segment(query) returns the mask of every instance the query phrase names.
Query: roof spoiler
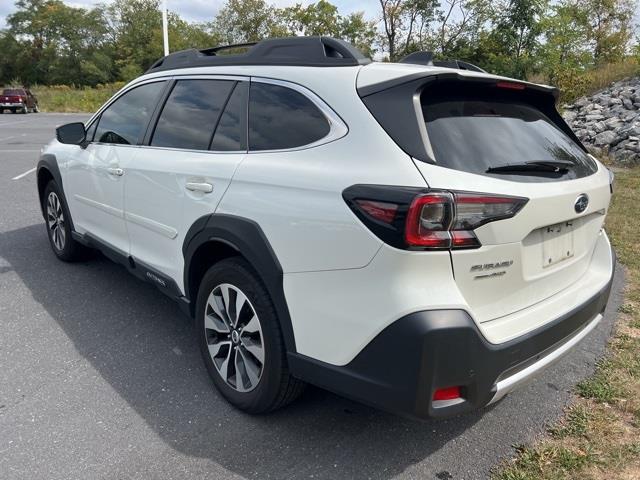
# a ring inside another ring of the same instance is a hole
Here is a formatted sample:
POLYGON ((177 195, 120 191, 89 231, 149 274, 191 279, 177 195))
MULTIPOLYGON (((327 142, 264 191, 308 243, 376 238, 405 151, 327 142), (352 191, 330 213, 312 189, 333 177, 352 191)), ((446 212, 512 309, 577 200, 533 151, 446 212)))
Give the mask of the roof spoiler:
POLYGON ((410 54, 401 59, 400 63, 412 64, 430 66, 437 66, 456 69, 474 71, 483 73, 487 73, 485 70, 471 63, 456 59, 450 60, 433 60, 433 52, 425 51, 418 51, 410 54))

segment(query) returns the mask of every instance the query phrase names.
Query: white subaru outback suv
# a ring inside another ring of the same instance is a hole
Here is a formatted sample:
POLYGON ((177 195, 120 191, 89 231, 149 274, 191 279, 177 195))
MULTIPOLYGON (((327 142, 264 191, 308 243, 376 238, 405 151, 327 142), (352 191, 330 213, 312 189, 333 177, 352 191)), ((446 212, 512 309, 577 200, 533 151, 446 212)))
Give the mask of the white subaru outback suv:
POLYGON ((41 155, 37 175, 40 200, 53 253, 66 262, 77 259, 86 247, 95 248, 176 300, 193 319, 204 362, 217 388, 233 405, 252 413, 267 412, 294 400, 307 382, 383 409, 420 418, 448 416, 492 404, 572 348, 599 323, 608 298, 615 261, 603 224, 613 189, 611 172, 590 156, 555 109, 557 93, 553 88, 494 76, 462 62, 434 64, 425 53, 414 54, 399 63, 374 63, 345 42, 323 36, 263 40, 239 55, 220 55, 222 48, 182 51, 165 57, 109 100, 87 123, 63 125, 41 155))

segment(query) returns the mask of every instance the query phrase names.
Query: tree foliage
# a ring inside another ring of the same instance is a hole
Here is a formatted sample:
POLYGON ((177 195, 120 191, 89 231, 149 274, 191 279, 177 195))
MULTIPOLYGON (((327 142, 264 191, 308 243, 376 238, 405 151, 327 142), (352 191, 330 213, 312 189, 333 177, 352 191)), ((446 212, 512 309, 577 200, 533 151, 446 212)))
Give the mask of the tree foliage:
MULTIPOLYGON (((169 39, 172 50, 257 41, 267 37, 301 35, 329 35, 350 41, 368 55, 396 61, 409 53, 419 50, 433 51, 440 59, 457 58, 472 62, 492 72, 522 78, 537 78, 564 86, 574 84, 590 68, 640 55, 634 13, 637 9, 637 0, 379 0, 378 12, 358 12, 344 15, 328 0, 279 8, 267 0, 227 0, 210 23, 189 23, 173 12, 169 12, 169 39)), ((7 27, 0 31, 0 84, 16 80, 23 83, 92 85, 135 78, 162 55, 162 38, 160 0, 117 0, 89 9, 72 7, 59 0, 16 0, 14 13, 7 17, 7 27)))

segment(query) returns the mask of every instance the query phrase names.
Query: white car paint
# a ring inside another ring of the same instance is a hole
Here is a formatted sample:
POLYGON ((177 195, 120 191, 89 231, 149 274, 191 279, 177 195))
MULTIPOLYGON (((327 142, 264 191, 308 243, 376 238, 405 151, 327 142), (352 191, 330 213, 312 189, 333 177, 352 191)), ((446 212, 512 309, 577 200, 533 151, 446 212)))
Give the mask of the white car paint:
POLYGON ((68 192, 67 199, 76 230, 82 234, 89 233, 123 252, 129 252, 129 241, 124 218, 124 177, 116 174, 119 165, 136 154, 139 148, 135 146, 98 144, 100 143, 88 144, 85 148, 74 145, 60 145, 61 152, 56 155, 61 161, 61 172, 65 186, 68 192))

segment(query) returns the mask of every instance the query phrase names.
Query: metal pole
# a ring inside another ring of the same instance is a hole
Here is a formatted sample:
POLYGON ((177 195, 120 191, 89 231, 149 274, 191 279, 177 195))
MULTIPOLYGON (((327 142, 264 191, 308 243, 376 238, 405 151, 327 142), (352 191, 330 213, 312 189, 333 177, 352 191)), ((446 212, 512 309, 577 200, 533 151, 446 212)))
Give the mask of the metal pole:
POLYGON ((162 11, 162 17, 163 37, 164 56, 170 55, 169 54, 168 27, 167 6, 167 0, 163 0, 162 11))

